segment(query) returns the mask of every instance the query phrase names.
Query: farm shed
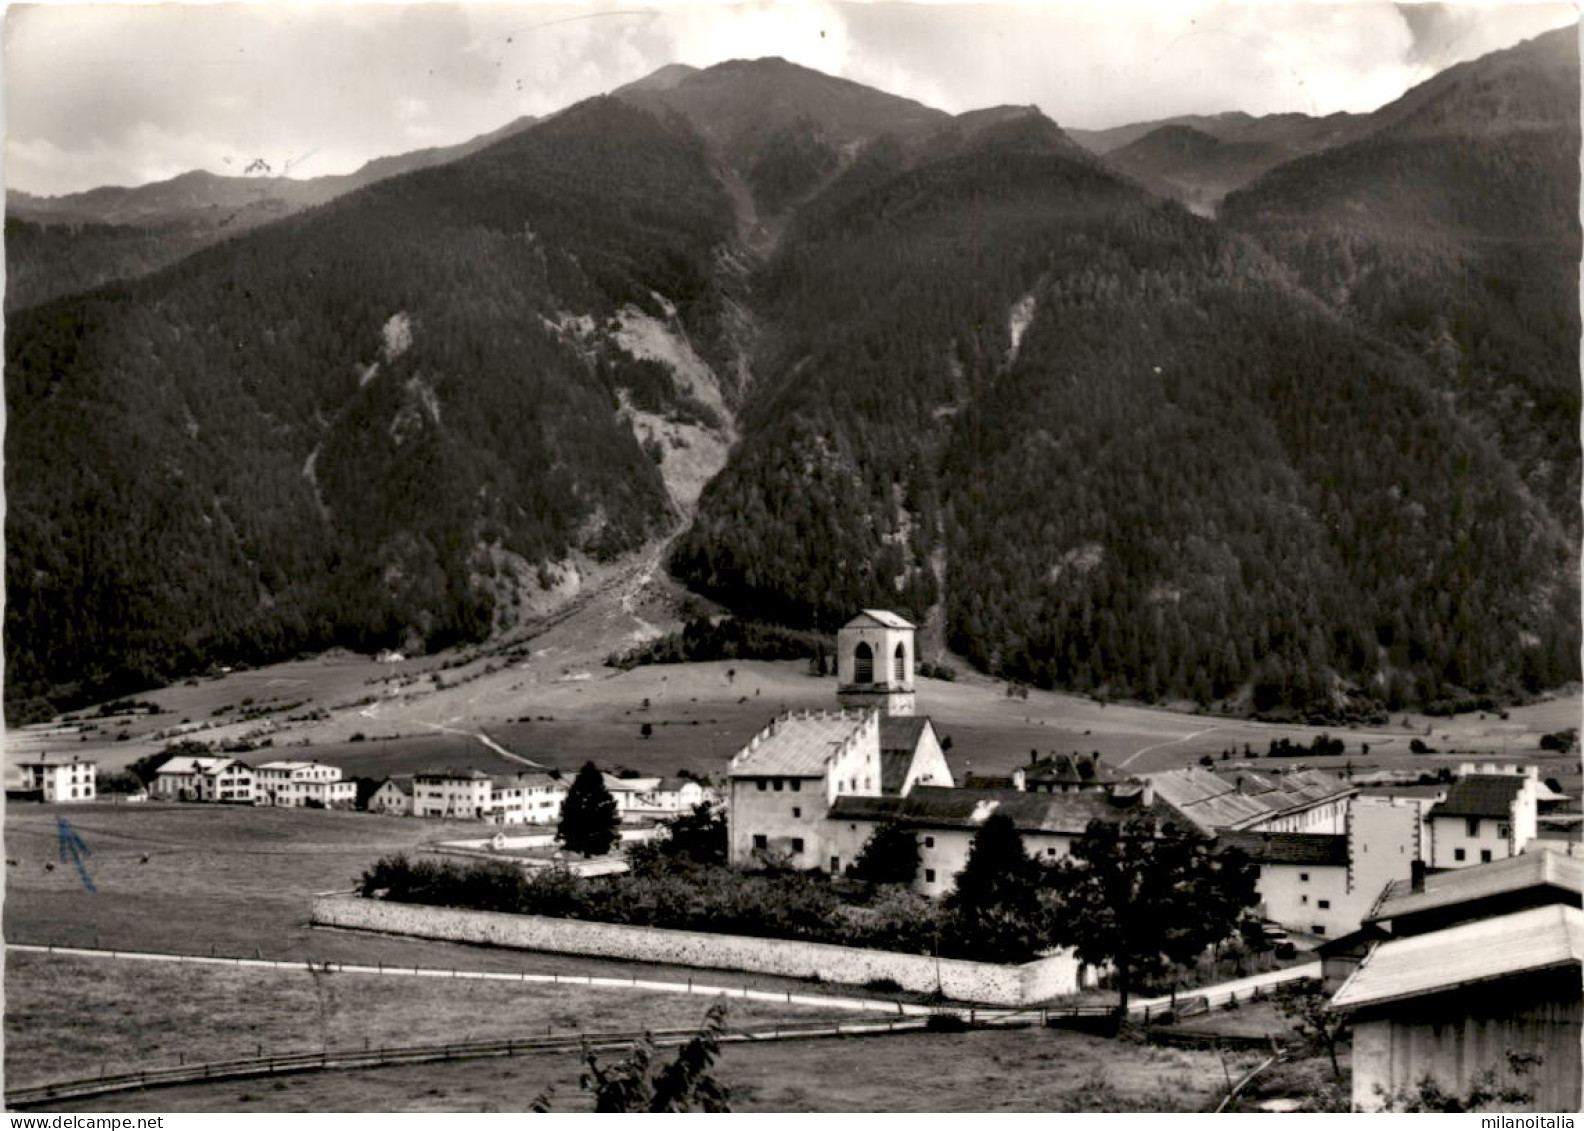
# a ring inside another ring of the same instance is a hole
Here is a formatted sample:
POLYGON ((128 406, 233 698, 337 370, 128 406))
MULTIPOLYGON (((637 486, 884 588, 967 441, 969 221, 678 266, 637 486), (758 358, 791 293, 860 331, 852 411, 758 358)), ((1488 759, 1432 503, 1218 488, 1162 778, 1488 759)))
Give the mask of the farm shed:
POLYGON ((1518 1082, 1535 1097, 1524 1109, 1540 1112, 1573 1112, 1581 1105, 1581 972, 1584 968, 1584 910, 1553 904, 1382 943, 1369 954, 1333 998, 1333 1007, 1354 1015, 1352 1108, 1367 1111, 1384 1107, 1386 1096, 1416 1089, 1428 1077, 1450 1092, 1465 1093, 1487 1073, 1511 1081, 1510 1054, 1538 1054, 1541 1062, 1518 1082))

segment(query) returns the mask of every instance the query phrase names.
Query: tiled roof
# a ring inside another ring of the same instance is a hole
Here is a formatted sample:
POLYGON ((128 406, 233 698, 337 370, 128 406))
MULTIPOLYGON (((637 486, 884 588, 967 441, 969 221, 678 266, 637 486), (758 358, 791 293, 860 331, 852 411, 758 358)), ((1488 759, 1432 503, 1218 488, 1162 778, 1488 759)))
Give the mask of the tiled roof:
POLYGON ((880 746, 882 750, 905 750, 910 754, 916 750, 925 729, 931 725, 927 716, 908 716, 900 717, 883 715, 879 720, 880 746))
POLYGON ((93 760, 81 758, 77 755, 68 755, 57 752, 41 752, 18 760, 16 765, 26 767, 49 766, 53 767, 60 766, 80 765, 91 766, 97 764, 93 760))
POLYGON ((607 788, 613 792, 636 793, 643 793, 650 792, 658 788, 662 779, 657 776, 647 776, 631 778, 624 778, 607 773, 602 773, 603 780, 607 788))
POLYGON ((1158 795, 1206 832, 1244 828, 1288 811, 1304 809, 1355 792, 1355 786, 1326 772, 1310 770, 1281 773, 1246 771, 1223 775, 1201 768, 1191 768, 1142 775, 1152 782, 1158 795))
POLYGON ((232 758, 223 756, 205 756, 179 755, 166 760, 156 768, 156 773, 188 774, 192 773, 209 774, 237 760, 232 758))
POLYGON ((1107 767, 1088 758, 1078 758, 1065 754, 1053 754, 1024 767, 1025 780, 1029 782, 1052 782, 1064 784, 1084 784, 1117 780, 1116 776, 1107 767), (1087 766, 1090 772, 1085 776, 1082 766, 1087 766))
POLYGON ((882 627, 896 629, 912 629, 917 628, 913 624, 894 612, 883 610, 865 609, 843 627, 862 627, 866 625, 866 621, 875 623, 882 627))
POLYGON ((1426 996, 1474 984, 1584 962, 1584 913, 1572 906, 1550 905, 1472 922, 1415 936, 1383 942, 1364 960, 1333 997, 1332 1005, 1341 1010, 1426 996))
POLYGON ((1398 880, 1389 885, 1376 909, 1369 917, 1370 921, 1379 921, 1537 887, 1554 887, 1575 893, 1584 893, 1584 859, 1547 851, 1535 851, 1484 864, 1426 875, 1422 892, 1414 892, 1410 880, 1398 880))
POLYGON ((1447 797, 1431 810, 1430 817, 1481 817, 1506 818, 1510 816, 1512 803, 1522 789, 1526 779, 1505 775, 1484 775, 1465 778, 1447 787, 1447 797))
POLYGON ((913 763, 913 753, 909 751, 882 749, 880 757, 881 767, 881 792, 890 795, 899 794, 905 784, 907 775, 913 763))
POLYGON ((489 775, 479 770, 470 768, 465 770, 459 770, 447 768, 434 768, 418 772, 413 776, 420 779, 443 780, 489 780, 489 775))
POLYGON ((380 789, 387 785, 391 785, 400 792, 405 795, 411 795, 413 790, 413 783, 411 777, 387 777, 380 785, 380 789))
POLYGON ((1216 836, 1219 845, 1239 849, 1252 860, 1264 864, 1278 864, 1332 866, 1346 866, 1348 862, 1348 838, 1344 835, 1223 831, 1216 836))
MULTIPOLYGON (((977 828, 993 811, 1009 815, 1020 832, 1081 835, 1092 820, 1117 820, 1142 810, 1138 796, 1114 800, 1103 791, 1063 794, 1035 794, 1012 790, 954 788, 918 786, 906 797, 867 797, 847 795, 836 799, 830 811, 831 820, 899 820, 910 825, 945 828, 977 828)), ((1158 807, 1149 811, 1163 820, 1170 815, 1158 807)))
POLYGON ((826 764, 834 752, 863 726, 867 716, 861 711, 792 714, 778 718, 733 758, 729 771, 734 776, 755 776, 776 775, 798 777, 819 777, 824 775, 826 764))
POLYGON ((555 779, 544 773, 529 772, 512 775, 494 775, 490 778, 493 787, 502 788, 540 788, 556 786, 562 784, 555 779))

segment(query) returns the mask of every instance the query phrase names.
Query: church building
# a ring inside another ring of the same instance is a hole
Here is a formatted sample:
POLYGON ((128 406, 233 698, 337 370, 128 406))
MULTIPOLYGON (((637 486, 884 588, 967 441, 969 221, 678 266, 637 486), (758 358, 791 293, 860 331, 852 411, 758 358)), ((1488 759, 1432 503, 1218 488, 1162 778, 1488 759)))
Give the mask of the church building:
POLYGON ((838 710, 792 713, 776 718, 753 738, 730 762, 730 863, 744 869, 778 862, 799 868, 821 868, 838 874, 852 862, 851 837, 837 837, 829 813, 840 797, 905 797, 918 785, 949 787, 955 784, 931 720, 914 715, 915 626, 893 612, 867 609, 837 632, 838 710))

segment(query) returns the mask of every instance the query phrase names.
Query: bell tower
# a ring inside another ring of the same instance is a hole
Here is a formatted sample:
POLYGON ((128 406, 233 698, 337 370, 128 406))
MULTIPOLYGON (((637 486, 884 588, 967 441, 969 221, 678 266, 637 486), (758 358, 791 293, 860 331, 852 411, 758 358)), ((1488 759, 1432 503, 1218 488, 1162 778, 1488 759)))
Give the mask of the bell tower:
POLYGON ((894 613, 882 610, 865 610, 837 632, 838 699, 843 707, 877 708, 887 716, 912 716, 915 708, 914 676, 916 626, 894 613))

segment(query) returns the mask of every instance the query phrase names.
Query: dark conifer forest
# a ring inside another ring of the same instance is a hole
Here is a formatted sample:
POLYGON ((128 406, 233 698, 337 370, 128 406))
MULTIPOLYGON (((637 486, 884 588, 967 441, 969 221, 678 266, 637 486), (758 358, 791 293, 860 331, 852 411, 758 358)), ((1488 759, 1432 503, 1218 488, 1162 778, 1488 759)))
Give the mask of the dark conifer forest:
MULTIPOLYGON (((134 690, 224 662, 262 662, 322 648, 439 647, 489 636, 573 554, 611 562, 669 535, 674 576, 751 622, 828 633, 861 606, 886 606, 940 627, 945 645, 984 671, 1036 686, 1338 718, 1473 697, 1515 698, 1579 678, 1578 61, 1570 28, 1447 72, 1374 115, 1345 141, 1276 166, 1227 196, 1214 218, 1193 214, 1079 147, 1033 107, 950 116, 781 62, 731 63, 593 100, 458 159, 383 180, 201 250, 151 274, 76 290, 39 252, 71 234, 11 218, 28 286, 58 297, 11 311, 6 342, 6 694, 10 716, 134 690), (631 413, 734 431, 732 454, 693 508, 678 506, 631 413), (635 319, 669 327, 719 376, 719 399, 622 336, 635 319)), ((143 236, 118 229, 93 233, 139 259, 143 236)))

